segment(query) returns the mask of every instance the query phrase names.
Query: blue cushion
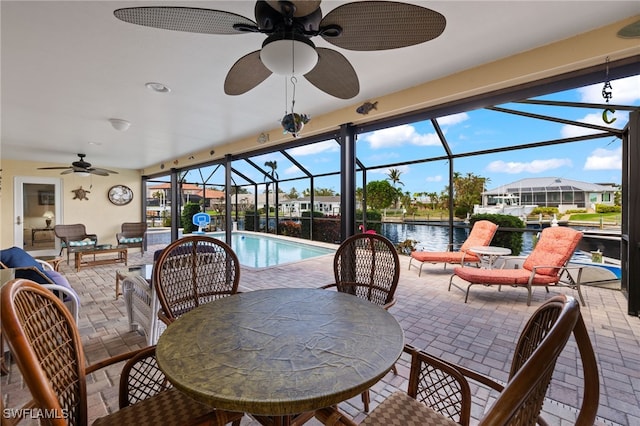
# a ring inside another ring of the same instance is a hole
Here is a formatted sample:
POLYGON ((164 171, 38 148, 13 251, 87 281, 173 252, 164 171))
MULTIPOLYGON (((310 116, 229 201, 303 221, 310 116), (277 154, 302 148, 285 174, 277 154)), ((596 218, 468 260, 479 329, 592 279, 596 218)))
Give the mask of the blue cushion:
MULTIPOLYGON (((55 284, 59 285, 68 289, 75 294, 75 290, 72 288, 67 280, 63 275, 56 271, 44 271, 45 275, 47 275, 55 284)), ((68 298, 68 296, 65 296, 64 298, 65 302, 68 298)))
POLYGON ((69 241, 68 243, 70 247, 79 247, 86 246, 95 245, 96 242, 94 240, 84 239, 86 240, 76 241, 69 241))
POLYGON ((125 237, 121 238, 120 237, 119 243, 124 244, 130 243, 128 244, 135 243, 141 243, 143 240, 143 238, 139 237, 126 238, 125 237))
MULTIPOLYGON (((22 249, 14 246, 8 249, 0 250, 0 261, 8 267, 11 268, 34 267, 43 273, 45 272, 41 264, 34 259, 31 255, 22 249)), ((15 273, 16 278, 22 278, 31 280, 41 284, 46 284, 51 283, 42 276, 33 270, 19 270, 15 273)))

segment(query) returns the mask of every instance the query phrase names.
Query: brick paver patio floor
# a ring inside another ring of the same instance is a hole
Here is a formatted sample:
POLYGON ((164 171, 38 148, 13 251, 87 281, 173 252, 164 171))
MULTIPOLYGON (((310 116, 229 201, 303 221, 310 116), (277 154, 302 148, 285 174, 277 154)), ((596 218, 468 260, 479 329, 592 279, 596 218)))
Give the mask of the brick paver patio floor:
MULTIPOLYGON (((511 360, 511 351, 524 324, 535 308, 556 292, 547 293, 541 288, 535 289, 531 308, 526 305, 526 290, 505 287, 501 290, 474 285, 467 305, 460 289, 447 290, 450 269, 444 270, 442 265, 426 265, 420 278, 416 269, 408 270, 408 257, 401 256, 402 267, 396 305, 389 310, 404 328, 406 342, 418 348, 505 381, 511 360)), ((598 360, 601 386, 597 425, 640 425, 640 319, 626 315, 627 299, 618 291, 595 287, 582 287, 587 305, 582 311, 598 360)), ((130 333, 123 298, 114 298, 115 273, 122 265, 83 268, 80 272, 63 262, 60 269, 80 295, 81 303, 79 326, 89 364, 129 350, 145 347, 145 338, 136 332, 130 333)), ((241 267, 241 291, 275 287, 317 287, 332 282, 332 255, 260 270, 241 267)), ((550 424, 565 425, 573 424, 582 381, 575 343, 572 338, 559 359, 543 411, 550 424)), ((120 365, 90 376, 88 385, 90 421, 117 408, 117 387, 120 365)), ((16 365, 11 362, 9 374, 1 378, 4 408, 17 408, 30 399, 16 365)), ((405 389, 409 366, 404 354, 397 364, 398 374, 389 373, 371 390, 372 408, 398 388, 405 389)), ((359 422, 365 417, 359 395, 341 404, 340 408, 359 422)), ((474 419, 481 417, 484 407, 492 401, 486 390, 474 388, 475 398, 472 415, 474 419)), ((156 245, 142 256, 133 250, 129 255, 129 264, 149 263, 156 245)), ((258 424, 245 415, 242 425, 258 424)), ((563 289, 567 294, 577 296, 570 290, 563 289)), ((320 424, 315 419, 309 425, 320 424)), ((22 421, 26 425, 36 422, 22 421)))

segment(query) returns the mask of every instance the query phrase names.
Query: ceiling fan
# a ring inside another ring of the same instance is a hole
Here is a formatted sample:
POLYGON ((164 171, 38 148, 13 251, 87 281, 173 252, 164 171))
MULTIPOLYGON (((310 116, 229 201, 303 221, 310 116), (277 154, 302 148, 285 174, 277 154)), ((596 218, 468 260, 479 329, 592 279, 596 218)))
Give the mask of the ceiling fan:
POLYGON ((126 22, 156 28, 196 33, 229 35, 233 34, 260 33, 267 35, 261 49, 243 56, 232 66, 225 79, 224 86, 225 93, 229 95, 240 95, 254 88, 273 73, 288 75, 303 75, 312 84, 323 92, 341 99, 349 99, 359 94, 359 82, 356 72, 345 56, 335 50, 318 47, 311 41, 312 37, 319 36, 329 43, 344 49, 358 51, 376 51, 412 46, 438 37, 445 30, 446 20, 442 14, 420 6, 392 1, 359 1, 338 6, 323 17, 319 0, 299 0, 295 1, 261 0, 255 4, 255 22, 243 16, 226 11, 187 7, 167 7, 161 6, 120 8, 114 11, 115 17, 126 22))
POLYGON ((81 175, 86 175, 93 174, 101 176, 109 176, 109 174, 118 174, 118 172, 110 170, 99 168, 92 167, 91 163, 84 161, 86 154, 77 154, 80 159, 78 161, 74 161, 70 166, 52 167, 47 167, 37 168, 40 170, 55 170, 57 169, 62 170, 61 175, 73 173, 81 175))

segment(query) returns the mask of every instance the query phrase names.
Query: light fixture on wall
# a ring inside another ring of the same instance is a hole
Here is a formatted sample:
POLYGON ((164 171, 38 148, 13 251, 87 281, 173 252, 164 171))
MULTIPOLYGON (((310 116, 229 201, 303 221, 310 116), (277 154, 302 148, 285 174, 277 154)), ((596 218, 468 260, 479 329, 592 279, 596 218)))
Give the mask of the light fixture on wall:
POLYGON ((43 217, 45 218, 46 228, 50 228, 51 227, 52 219, 55 217, 53 212, 49 210, 48 210, 44 212, 43 217))
POLYGON ((127 131, 131 124, 129 121, 122 119, 114 118, 110 118, 109 121, 114 129, 120 131, 127 131))

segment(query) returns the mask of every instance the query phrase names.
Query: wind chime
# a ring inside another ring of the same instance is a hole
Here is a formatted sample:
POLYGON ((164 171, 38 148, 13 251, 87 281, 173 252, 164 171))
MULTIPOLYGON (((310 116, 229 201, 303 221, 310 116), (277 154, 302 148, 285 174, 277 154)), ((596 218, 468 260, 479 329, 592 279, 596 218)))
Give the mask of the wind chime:
POLYGON ((297 81, 295 74, 295 51, 294 40, 292 40, 292 51, 291 49, 292 65, 291 76, 290 80, 292 88, 291 112, 288 112, 287 105, 288 107, 288 91, 287 89, 288 83, 285 77, 285 114, 280 122, 283 129, 284 134, 290 133, 294 138, 298 137, 300 131, 303 129, 304 125, 310 121, 310 117, 306 114, 299 114, 294 112, 295 102, 295 93, 297 81))
POLYGON ((293 88, 292 93, 291 110, 290 114, 287 110, 287 91, 285 87, 285 114, 281 120, 281 126, 282 124, 284 134, 289 133, 294 137, 298 137, 299 133, 307 122, 308 123, 310 119, 307 114, 299 114, 294 112, 295 102, 295 90, 297 79, 293 75, 290 80, 293 88))
MULTIPOLYGON (((609 78, 609 57, 607 57, 606 60, 605 78, 605 82, 602 91, 602 95, 608 105, 610 99, 612 98, 612 87, 609 78)), ((611 124, 616 121, 616 117, 610 118, 608 116, 609 113, 614 114, 616 109, 611 108, 607 108, 602 112, 602 117, 603 121, 607 124, 611 124)))

